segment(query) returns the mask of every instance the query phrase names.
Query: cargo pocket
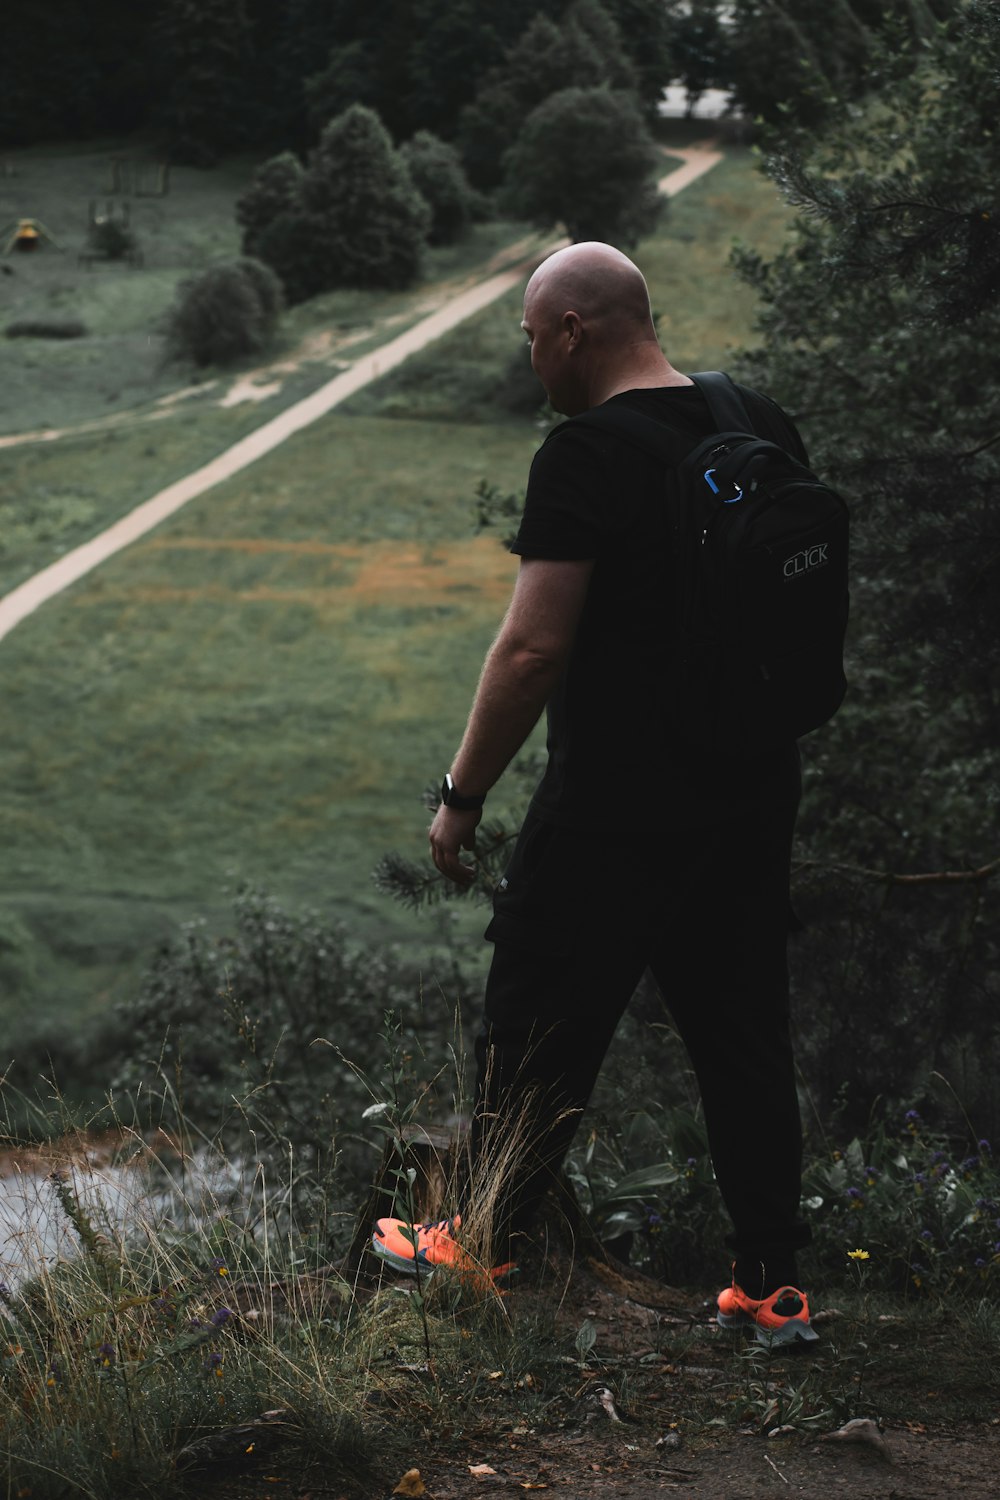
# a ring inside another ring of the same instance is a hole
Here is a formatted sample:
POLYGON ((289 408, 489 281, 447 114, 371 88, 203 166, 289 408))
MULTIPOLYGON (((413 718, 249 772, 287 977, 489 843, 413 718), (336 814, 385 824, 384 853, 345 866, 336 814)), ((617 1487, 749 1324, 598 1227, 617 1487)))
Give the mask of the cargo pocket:
POLYGON ((578 874, 577 842, 573 835, 529 815, 525 822, 510 862, 493 896, 493 917, 484 934, 487 941, 498 942, 531 952, 557 957, 567 956, 572 951, 574 929, 576 925, 575 881, 578 874))

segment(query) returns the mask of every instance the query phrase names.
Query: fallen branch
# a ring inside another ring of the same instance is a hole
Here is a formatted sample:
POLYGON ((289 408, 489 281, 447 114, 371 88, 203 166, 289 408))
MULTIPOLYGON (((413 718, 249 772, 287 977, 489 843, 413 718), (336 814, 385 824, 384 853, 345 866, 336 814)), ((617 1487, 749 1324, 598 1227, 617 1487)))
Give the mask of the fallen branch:
POLYGON ((909 886, 939 884, 965 884, 983 881, 1000 871, 1000 857, 974 870, 926 872, 909 874, 870 869, 845 863, 828 863, 820 861, 803 861, 793 867, 793 874, 811 870, 855 875, 867 879, 893 885, 909 886))

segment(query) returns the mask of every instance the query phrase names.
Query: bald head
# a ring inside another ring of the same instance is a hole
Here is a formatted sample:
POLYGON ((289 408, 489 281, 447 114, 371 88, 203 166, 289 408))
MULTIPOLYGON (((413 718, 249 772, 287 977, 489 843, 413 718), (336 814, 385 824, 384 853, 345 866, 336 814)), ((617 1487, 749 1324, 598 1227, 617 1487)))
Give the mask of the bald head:
POLYGON ((635 340, 644 336, 655 341, 648 291, 644 277, 632 261, 613 246, 598 242, 582 242, 556 252, 541 264, 529 281, 525 294, 525 308, 538 317, 557 320, 569 311, 575 311, 595 336, 635 340))
POLYGON ((532 368, 544 387, 555 410, 571 417, 625 390, 691 382, 672 368, 660 349, 652 319, 648 290, 642 274, 629 258, 609 244, 586 241, 560 250, 545 260, 530 278, 525 293, 522 326, 530 341, 532 368))

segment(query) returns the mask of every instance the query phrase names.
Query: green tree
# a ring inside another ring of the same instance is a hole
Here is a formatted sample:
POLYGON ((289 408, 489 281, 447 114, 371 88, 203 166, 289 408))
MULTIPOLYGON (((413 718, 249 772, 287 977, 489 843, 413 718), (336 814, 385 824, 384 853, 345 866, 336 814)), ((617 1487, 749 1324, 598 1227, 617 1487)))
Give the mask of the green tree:
POLYGON ((432 219, 428 238, 433 245, 449 243, 460 237, 471 221, 478 199, 468 182, 457 151, 428 131, 420 131, 399 150, 415 187, 431 209, 432 219))
POLYGON ((665 86, 670 83, 676 72, 676 61, 668 6, 661 0, 602 0, 604 9, 616 25, 618 34, 635 74, 637 91, 647 113, 655 116, 665 86))
POLYGON ((505 158, 505 199, 510 210, 546 228, 561 220, 573 241, 596 239, 629 246, 654 227, 663 205, 655 183, 661 160, 633 96, 601 88, 569 88, 551 96, 532 112, 505 158))
MULTIPOLYGON (((512 147, 527 116, 553 94, 572 87, 585 88, 612 82, 607 61, 584 22, 586 12, 573 11, 562 27, 544 15, 536 16, 508 52, 503 65, 490 72, 474 102, 460 115, 458 141, 471 180, 477 186, 489 190, 500 185, 504 174, 504 154, 512 147)), ((611 70, 620 63, 619 79, 634 81, 618 43, 611 53, 611 70)))
POLYGON ((729 84, 728 50, 722 0, 691 0, 682 6, 675 5, 665 12, 670 51, 676 79, 684 85, 689 112, 707 89, 729 84))
POLYGON ((406 166, 374 111, 356 104, 328 123, 305 169, 293 153, 285 152, 263 164, 237 206, 237 217, 244 230, 244 249, 266 262, 280 277, 287 299, 294 304, 335 286, 406 286, 418 272, 431 223, 431 210, 414 185, 406 166))
POLYGON ((279 216, 292 210, 299 204, 304 171, 301 161, 293 152, 286 151, 264 162, 255 174, 250 186, 236 203, 236 217, 243 231, 243 250, 247 256, 259 255, 262 235, 279 216))
POLYGON ((243 0, 162 0, 153 35, 161 66, 170 83, 160 109, 160 124, 173 158, 196 165, 212 165, 221 150, 231 149, 246 139, 251 106, 244 86, 252 54, 252 30, 243 0))
POLYGON ((809 0, 733 0, 718 39, 722 46, 722 73, 745 112, 786 128, 790 121, 813 126, 842 111, 843 102, 866 96, 883 70, 888 56, 906 49, 911 42, 926 40, 935 32, 939 21, 963 12, 964 0, 889 0, 875 5, 869 0, 833 0, 819 9, 809 0))
POLYGON ((331 50, 324 70, 306 77, 303 87, 307 113, 312 127, 318 133, 327 122, 357 102, 377 109, 380 91, 375 58, 370 44, 359 38, 331 50))
POLYGON ((305 212, 323 225, 323 234, 313 248, 318 262, 322 262, 325 286, 408 286, 419 271, 431 217, 429 208, 415 188, 404 163, 376 113, 356 104, 326 125, 302 179, 301 202, 305 212))
POLYGON ((1000 376, 995 353, 1000 331, 1000 144, 995 117, 1000 20, 994 5, 972 0, 956 25, 898 58, 867 106, 770 159, 769 170, 800 214, 791 246, 769 264, 744 251, 738 262, 761 296, 761 346, 747 359, 744 373, 783 401, 798 418, 814 460, 851 501, 856 524, 849 699, 831 728, 807 743, 799 901, 811 924, 799 956, 812 1008, 826 1022, 808 1035, 818 1100, 827 1106, 847 1078, 860 1114, 880 1091, 904 1096, 934 1065, 945 1071, 979 1117, 1000 1124, 998 1002, 1000 998, 1000 689, 994 655, 1000 632, 1000 376))

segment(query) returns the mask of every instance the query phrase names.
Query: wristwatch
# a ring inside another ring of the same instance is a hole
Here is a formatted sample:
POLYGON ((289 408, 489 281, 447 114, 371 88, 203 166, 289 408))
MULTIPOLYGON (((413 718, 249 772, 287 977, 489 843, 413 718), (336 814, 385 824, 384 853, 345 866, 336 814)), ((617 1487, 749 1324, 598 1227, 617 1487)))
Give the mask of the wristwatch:
POLYGON ((444 805, 459 811, 469 811, 481 809, 484 805, 486 796, 463 796, 457 790, 450 772, 445 775, 442 785, 441 794, 441 800, 444 805))

